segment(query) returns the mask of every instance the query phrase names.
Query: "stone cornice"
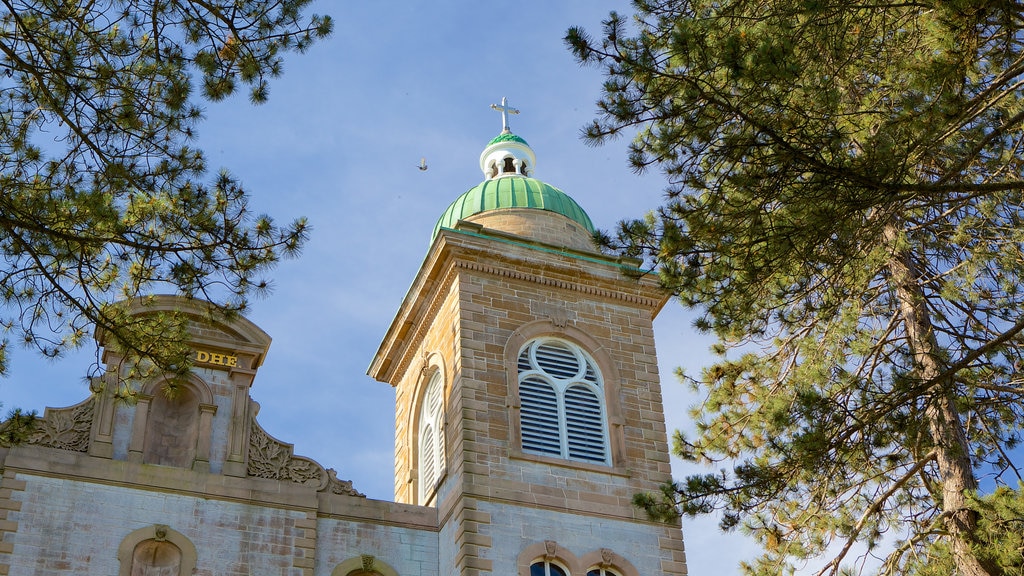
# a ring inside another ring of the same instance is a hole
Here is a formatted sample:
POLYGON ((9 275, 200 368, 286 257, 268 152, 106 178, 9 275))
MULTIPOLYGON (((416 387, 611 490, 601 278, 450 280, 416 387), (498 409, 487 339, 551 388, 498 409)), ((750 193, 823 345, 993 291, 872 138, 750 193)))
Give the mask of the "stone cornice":
POLYGON ((630 306, 645 309, 655 316, 669 297, 652 279, 641 278, 632 280, 625 276, 623 265, 612 258, 592 258, 580 259, 579 255, 562 251, 542 250, 531 244, 458 231, 443 230, 426 258, 388 331, 368 371, 374 379, 396 385, 395 377, 405 373, 415 355, 415 351, 425 337, 445 298, 461 271, 470 271, 582 294, 594 298, 621 302, 630 306), (594 274, 589 268, 598 267, 613 271, 611 276, 594 274), (565 272, 580 275, 582 280, 565 279, 565 272), (500 241, 500 246, 509 246, 514 251, 499 251, 494 243, 500 241))
POLYGON ((460 268, 516 280, 524 281, 550 287, 577 292, 605 299, 622 301, 647 308, 656 308, 660 307, 662 300, 634 293, 628 293, 622 290, 599 287, 579 282, 557 279, 500 266, 478 262, 458 261, 455 265, 460 268))
POLYGON ((8 474, 44 477, 151 492, 171 493, 205 500, 215 500, 315 514, 320 516, 419 529, 437 530, 437 513, 433 508, 389 502, 344 494, 336 494, 292 482, 252 477, 240 478, 169 467, 155 466, 90 456, 86 454, 39 446, 0 448, 0 464, 8 474))
POLYGON ((406 306, 405 301, 380 348, 378 355, 368 372, 371 376, 383 382, 387 382, 394 386, 391 375, 396 374, 403 374, 415 355, 414 351, 424 339, 433 320, 439 312, 445 296, 449 291, 459 273, 449 260, 442 263, 436 263, 436 267, 443 267, 440 280, 419 290, 411 289, 408 297, 422 292, 431 299, 425 307, 423 304, 406 306))

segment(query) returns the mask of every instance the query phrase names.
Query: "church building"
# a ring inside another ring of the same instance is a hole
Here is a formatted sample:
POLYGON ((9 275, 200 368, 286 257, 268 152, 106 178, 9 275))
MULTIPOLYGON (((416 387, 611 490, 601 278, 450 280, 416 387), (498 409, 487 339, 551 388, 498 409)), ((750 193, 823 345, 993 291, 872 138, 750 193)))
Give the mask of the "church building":
POLYGON ((369 499, 323 464, 295 454, 292 446, 261 427, 249 390, 269 349, 271 337, 247 319, 212 317, 205 302, 161 295, 129 303, 134 314, 188 314, 195 369, 168 395, 169 376, 136 383, 138 401, 126 405, 113 395, 123 363, 113 342, 98 333, 108 373, 93 380, 90 397, 67 408, 48 408, 28 443, 0 450, 0 575, 209 576, 260 575, 313 576, 680 576, 687 573, 680 525, 653 522, 631 503, 635 493, 657 490, 671 475, 652 323, 667 298, 653 278, 639 273, 639 262, 601 253, 592 245, 593 224, 571 196, 534 177, 536 156, 525 140, 508 130, 509 106, 502 100, 503 130, 480 153, 483 181, 454 200, 437 221, 426 257, 370 364, 369 376, 395 388, 394 502, 369 499))

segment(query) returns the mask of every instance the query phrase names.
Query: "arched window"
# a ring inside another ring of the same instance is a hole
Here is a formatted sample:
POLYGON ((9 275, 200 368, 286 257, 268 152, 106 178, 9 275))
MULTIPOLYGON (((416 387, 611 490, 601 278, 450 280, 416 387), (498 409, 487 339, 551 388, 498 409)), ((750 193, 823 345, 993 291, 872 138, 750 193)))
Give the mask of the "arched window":
POLYGON ((537 561, 530 566, 530 576, 568 576, 568 572, 563 567, 546 560, 541 561, 537 561))
POLYGON ((445 457, 445 448, 443 422, 443 379, 440 370, 436 370, 431 377, 421 401, 419 419, 419 448, 418 483, 420 504, 426 504, 433 495, 444 471, 445 457))
POLYGON ((594 361, 580 347, 566 341, 552 338, 539 338, 526 343, 520 351, 517 364, 520 407, 520 429, 523 452, 553 456, 577 461, 605 464, 609 463, 608 438, 602 377, 594 361))
POLYGON ((611 569, 599 567, 595 567, 587 572, 587 576, 620 576, 619 573, 611 569))

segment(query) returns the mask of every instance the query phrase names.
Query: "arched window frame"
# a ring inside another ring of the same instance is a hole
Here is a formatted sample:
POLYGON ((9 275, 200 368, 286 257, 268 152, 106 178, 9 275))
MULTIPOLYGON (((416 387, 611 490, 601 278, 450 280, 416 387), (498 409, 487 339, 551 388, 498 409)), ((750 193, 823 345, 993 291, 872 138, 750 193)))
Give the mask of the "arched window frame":
POLYGON ((639 571, 625 558, 608 548, 602 548, 585 554, 579 558, 579 566, 586 569, 580 572, 585 576, 591 576, 595 573, 601 576, 640 576, 639 571))
POLYGON ((520 414, 521 447, 524 452, 544 456, 558 457, 568 460, 609 465, 611 459, 603 379, 596 363, 582 347, 566 339, 547 336, 531 339, 524 344, 517 359, 517 374, 520 414))
POLYGON ((577 559, 571 552, 557 544, 553 539, 542 542, 537 542, 526 546, 519 555, 517 563, 518 576, 533 576, 533 566, 542 565, 545 569, 544 576, 557 576, 549 571, 550 566, 556 566, 568 576, 575 576, 575 569, 579 564, 577 559))
POLYGON ((445 380, 443 370, 438 366, 434 366, 425 371, 422 381, 422 390, 417 404, 416 453, 417 501, 422 505, 428 505, 434 497, 446 471, 445 412, 445 380))
POLYGON ((508 401, 514 412, 509 422, 511 457, 626 475, 624 440, 622 427, 624 419, 621 413, 621 403, 619 399, 619 383, 621 379, 615 364, 603 344, 587 333, 565 323, 548 318, 523 325, 512 334, 506 344, 504 354, 509 394, 508 401), (522 432, 519 412, 521 408, 518 383, 518 358, 523 346, 530 341, 544 336, 565 340, 578 346, 594 360, 602 376, 604 392, 604 403, 610 452, 610 464, 596 464, 557 457, 538 455, 522 451, 522 432))

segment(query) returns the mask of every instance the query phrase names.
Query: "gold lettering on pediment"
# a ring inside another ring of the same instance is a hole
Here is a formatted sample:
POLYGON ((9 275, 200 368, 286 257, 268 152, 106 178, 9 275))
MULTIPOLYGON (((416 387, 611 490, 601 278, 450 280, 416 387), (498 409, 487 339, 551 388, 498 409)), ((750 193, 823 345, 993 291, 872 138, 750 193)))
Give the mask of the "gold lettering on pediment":
POLYGON ((237 367, 237 357, 230 355, 204 350, 195 350, 195 361, 198 363, 204 363, 230 367, 237 367))

